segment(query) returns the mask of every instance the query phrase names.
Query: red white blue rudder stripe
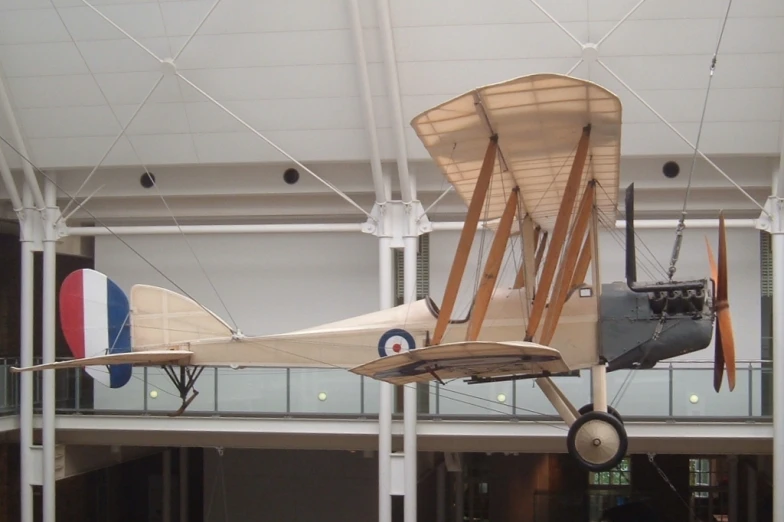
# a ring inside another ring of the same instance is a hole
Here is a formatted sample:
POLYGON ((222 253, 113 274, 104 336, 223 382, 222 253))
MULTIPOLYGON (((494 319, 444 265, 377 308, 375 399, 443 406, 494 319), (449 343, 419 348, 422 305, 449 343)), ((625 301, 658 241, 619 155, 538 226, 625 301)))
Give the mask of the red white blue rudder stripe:
MULTIPOLYGON (((131 352, 130 311, 129 300, 121 288, 102 273, 89 269, 82 269, 73 272, 66 277, 60 289, 59 302, 61 327, 70 349, 74 357, 80 358, 119 353, 127 353, 131 352)), ((108 365, 108 374, 105 366, 85 367, 86 372, 94 379, 111 388, 123 387, 132 377, 132 366, 128 364, 108 365)))

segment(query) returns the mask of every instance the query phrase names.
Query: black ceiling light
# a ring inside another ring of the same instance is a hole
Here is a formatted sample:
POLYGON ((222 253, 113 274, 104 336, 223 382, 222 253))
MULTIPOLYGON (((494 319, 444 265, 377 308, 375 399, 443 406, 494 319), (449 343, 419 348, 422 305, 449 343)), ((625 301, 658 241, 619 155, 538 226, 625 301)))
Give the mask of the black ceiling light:
POLYGON ((663 164, 662 170, 663 174, 668 178, 674 178, 679 175, 680 169, 679 164, 674 161, 668 161, 663 164))
POLYGON ((150 172, 146 172, 140 176, 140 183, 145 189, 149 189, 155 185, 155 175, 150 172))
POLYGON ((283 176, 285 183, 292 185, 298 182, 300 175, 297 169, 293 168, 289 168, 284 171, 283 176))

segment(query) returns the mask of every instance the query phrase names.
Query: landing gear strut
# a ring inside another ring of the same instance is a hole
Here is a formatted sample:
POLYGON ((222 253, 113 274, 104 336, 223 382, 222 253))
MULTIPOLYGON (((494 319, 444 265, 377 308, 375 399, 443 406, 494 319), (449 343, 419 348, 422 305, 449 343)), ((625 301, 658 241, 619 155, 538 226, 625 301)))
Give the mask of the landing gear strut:
POLYGON ((163 368, 167 375, 178 390, 183 405, 175 412, 168 415, 174 417, 180 416, 196 397, 199 392, 194 389, 194 385, 204 368, 203 366, 195 367, 190 367, 180 366, 178 376, 173 366, 164 366, 163 368))

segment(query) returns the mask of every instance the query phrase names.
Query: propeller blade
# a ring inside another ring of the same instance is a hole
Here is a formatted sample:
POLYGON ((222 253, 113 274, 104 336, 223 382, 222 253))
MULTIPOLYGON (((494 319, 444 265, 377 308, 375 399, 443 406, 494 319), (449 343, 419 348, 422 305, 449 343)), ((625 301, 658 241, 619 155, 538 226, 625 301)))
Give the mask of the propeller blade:
POLYGON ((736 379, 736 362, 734 336, 729 307, 728 294, 728 280, 726 230, 723 212, 719 218, 719 247, 718 264, 715 258, 709 242, 706 237, 706 243, 711 271, 711 278, 714 283, 715 292, 714 305, 716 316, 714 343, 715 350, 714 357, 714 389, 718 392, 721 386, 726 365, 728 381, 730 391, 734 390, 736 379))
MULTIPOLYGON (((719 328, 718 318, 715 325, 714 344, 714 388, 717 393, 720 390, 723 379, 725 363, 721 339, 721 332, 719 328)), ((705 239, 711 271, 711 278, 714 284, 715 291, 718 291, 718 268, 711 245, 707 237, 705 239)))
POLYGON ((729 390, 734 390, 736 378, 736 362, 734 337, 729 306, 726 229, 723 213, 719 217, 719 241, 718 264, 718 282, 716 294, 717 329, 720 333, 721 348, 727 371, 729 390))

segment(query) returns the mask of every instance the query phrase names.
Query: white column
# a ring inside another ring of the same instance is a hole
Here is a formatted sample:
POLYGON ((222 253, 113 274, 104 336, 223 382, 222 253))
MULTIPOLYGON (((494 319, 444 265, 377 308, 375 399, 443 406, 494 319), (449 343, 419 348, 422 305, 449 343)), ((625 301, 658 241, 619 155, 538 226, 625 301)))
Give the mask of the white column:
MULTIPOLYGON (((417 522, 417 488, 418 484, 417 463, 417 386, 415 382, 404 387, 404 492, 404 522, 417 522)), ((404 239, 404 300, 407 304, 416 300, 418 236, 406 237, 404 239)))
MULTIPOLYGON (((392 517, 391 494, 391 460, 392 438, 391 430, 392 418, 393 384, 385 382, 380 382, 378 459, 379 463, 379 522, 391 522, 392 517)), ((394 303, 394 270, 392 257, 391 238, 382 235, 379 239, 379 263, 380 301, 381 309, 391 308, 394 303)))
MULTIPOLYGON (((46 212, 43 222, 44 229, 43 248, 43 274, 42 347, 43 363, 51 363, 55 361, 56 290, 56 237, 54 225, 56 218, 56 186, 47 180, 44 187, 44 194, 46 206, 46 212)), ((56 517, 55 440, 55 370, 51 369, 43 371, 43 413, 42 417, 43 469, 43 522, 54 522, 56 517)))
MULTIPOLYGON (((773 319, 773 394, 775 398, 784 397, 784 322, 779 318, 784 317, 784 274, 781 269, 784 262, 784 223, 782 223, 781 200, 774 198, 768 208, 772 215, 772 262, 773 298, 772 313, 773 319)), ((784 447, 784 400, 774 400, 773 407, 773 446, 774 450, 773 463, 774 471, 773 490, 773 522, 784 522, 784 447)), ((779 188, 783 184, 779 180, 779 188)))
POLYGON ((179 514, 180 522, 188 522, 188 502, 189 498, 188 477, 188 459, 189 453, 188 448, 182 447, 179 451, 179 514))
MULTIPOLYGON (((24 221, 21 225, 21 291, 20 310, 21 320, 20 343, 20 363, 24 368, 33 364, 34 306, 34 272, 32 211, 33 201, 32 193, 26 182, 23 191, 24 221)), ((33 372, 24 372, 19 374, 20 384, 20 442, 21 522, 33 522, 33 492, 31 484, 32 463, 31 458, 31 448, 33 444, 33 431, 32 427, 33 411, 33 372)))

